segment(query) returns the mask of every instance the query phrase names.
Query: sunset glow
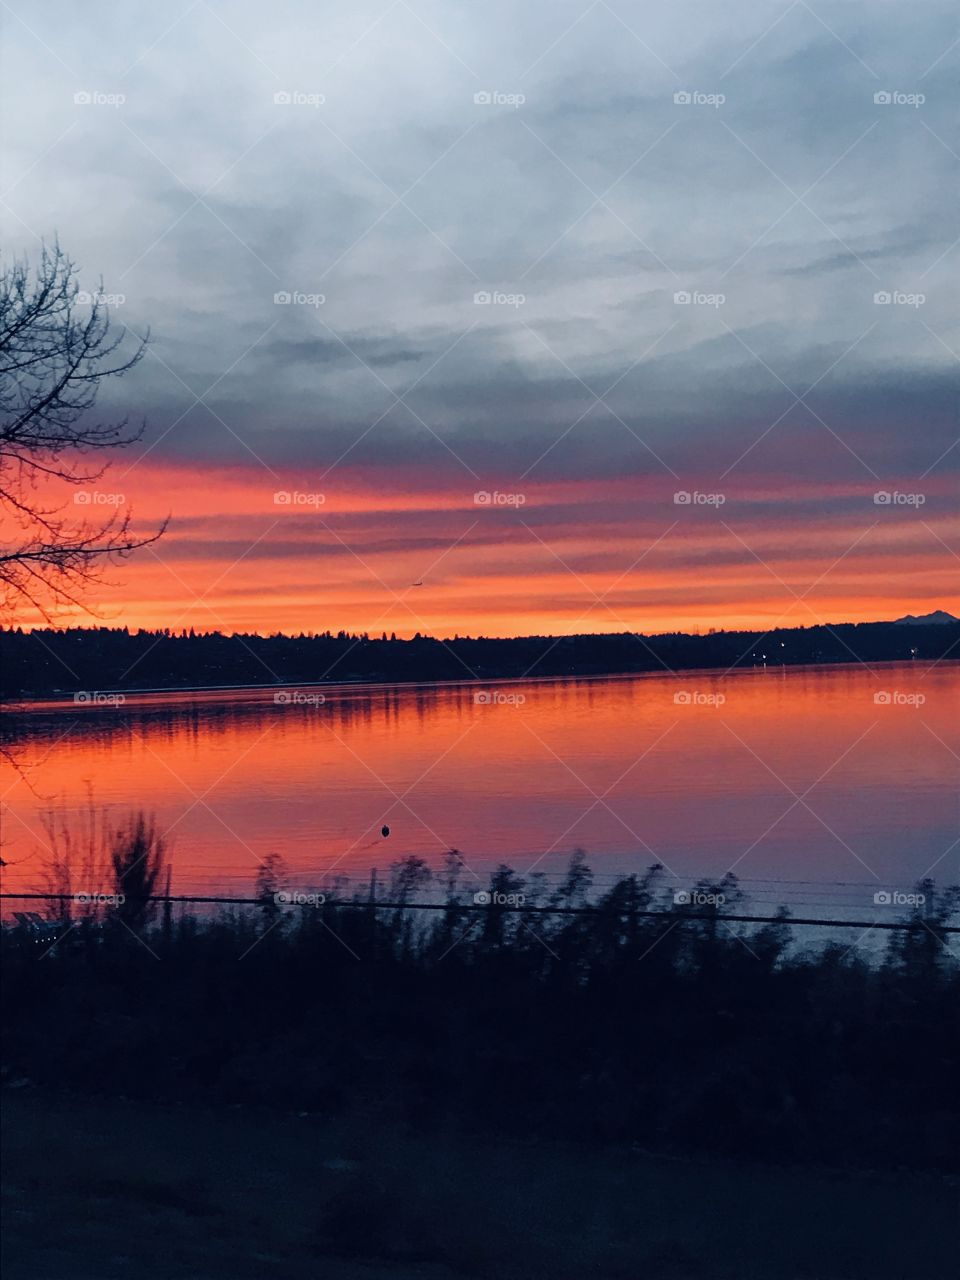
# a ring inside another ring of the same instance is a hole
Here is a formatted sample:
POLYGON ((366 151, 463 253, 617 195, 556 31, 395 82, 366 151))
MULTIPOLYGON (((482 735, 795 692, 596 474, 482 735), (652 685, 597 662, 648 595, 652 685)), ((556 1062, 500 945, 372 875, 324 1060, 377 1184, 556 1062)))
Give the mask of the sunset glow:
MULTIPOLYGON (((111 571, 93 603, 99 619, 136 627, 260 632, 344 630, 444 636, 737 629, 885 619, 959 604, 957 562, 948 544, 956 529, 956 503, 950 478, 927 478, 923 508, 876 504, 874 485, 818 482, 798 488, 779 478, 742 474, 726 482, 722 505, 678 505, 676 481, 668 475, 525 484, 522 504, 477 503, 474 490, 451 476, 431 477, 337 467, 333 472, 269 472, 258 465, 217 469, 215 482, 199 469, 158 464, 147 458, 131 467, 122 459, 91 492, 102 497, 96 515, 113 503, 134 512, 136 527, 146 533, 170 514, 170 526, 162 541, 111 571)), ((716 493, 715 477, 686 475, 686 493, 716 493)), ((62 623, 92 621, 87 613, 65 610, 57 617, 62 623)), ((507 478, 481 493, 514 495, 507 478)), ((889 492, 911 492, 909 478, 887 482, 889 492)), ((18 621, 42 626, 39 613, 23 610, 18 621)))

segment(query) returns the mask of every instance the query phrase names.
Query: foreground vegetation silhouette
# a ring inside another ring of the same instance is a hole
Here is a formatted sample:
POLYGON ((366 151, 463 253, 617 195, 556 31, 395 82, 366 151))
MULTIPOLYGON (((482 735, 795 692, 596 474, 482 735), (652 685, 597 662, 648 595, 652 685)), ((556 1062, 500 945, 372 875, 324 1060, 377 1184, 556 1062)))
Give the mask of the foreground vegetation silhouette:
POLYGON ((7 1078, 103 1096, 239 1104, 406 1126, 527 1139, 639 1144, 652 1149, 872 1167, 956 1168, 960 1146, 960 1103, 956 1086, 960 1039, 960 971, 943 928, 956 913, 960 891, 918 885, 926 900, 904 929, 870 952, 856 936, 809 951, 799 945, 784 910, 768 924, 750 928, 725 921, 723 913, 745 909, 735 877, 696 887, 714 906, 676 904, 660 867, 621 879, 601 896, 591 896, 591 871, 578 853, 559 886, 500 867, 481 891, 452 851, 439 874, 415 857, 394 864, 386 907, 338 888, 299 906, 277 857, 258 876, 255 905, 202 916, 150 900, 162 880, 162 853, 150 823, 137 819, 127 827, 128 854, 111 838, 107 891, 138 886, 121 908, 98 901, 55 905, 56 924, 26 917, 3 929, 3 1027, 7 1078), (133 848, 150 873, 131 872, 133 848), (426 895, 442 910, 418 910, 426 895))

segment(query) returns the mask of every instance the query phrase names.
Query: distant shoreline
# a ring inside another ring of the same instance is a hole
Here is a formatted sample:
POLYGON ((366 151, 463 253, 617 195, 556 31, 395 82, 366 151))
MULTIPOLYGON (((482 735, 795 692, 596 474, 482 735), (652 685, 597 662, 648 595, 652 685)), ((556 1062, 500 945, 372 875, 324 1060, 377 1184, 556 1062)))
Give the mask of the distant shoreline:
POLYGON ((403 640, 344 634, 262 637, 214 633, 180 634, 103 629, 34 632, 0 631, 0 702, 59 701, 95 702, 106 696, 150 697, 171 694, 225 694, 259 690, 408 687, 630 676, 659 673, 708 672, 919 661, 927 664, 960 658, 960 622, 910 624, 887 622, 787 628, 764 632, 669 633, 650 637, 631 632, 509 639, 463 638, 439 640, 423 636, 403 640))

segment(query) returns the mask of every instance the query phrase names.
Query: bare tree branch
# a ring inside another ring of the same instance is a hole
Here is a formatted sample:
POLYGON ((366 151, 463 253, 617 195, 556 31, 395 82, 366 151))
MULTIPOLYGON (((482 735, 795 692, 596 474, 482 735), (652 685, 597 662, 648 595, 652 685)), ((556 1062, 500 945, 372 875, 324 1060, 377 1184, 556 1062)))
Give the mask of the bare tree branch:
POLYGON ((111 463, 95 455, 129 445, 141 437, 143 428, 132 428, 126 416, 118 421, 99 421, 94 412, 99 387, 106 378, 123 376, 141 361, 149 336, 134 337, 132 350, 122 351, 129 330, 114 331, 101 287, 92 294, 81 294, 74 264, 56 244, 44 248, 34 271, 26 261, 15 261, 0 273, 0 610, 9 616, 26 603, 50 622, 52 610, 65 605, 80 605, 84 590, 99 580, 104 567, 157 540, 167 525, 146 536, 133 533, 131 512, 116 509, 101 523, 78 518, 77 506, 91 505, 91 494, 76 493, 73 503, 43 501, 40 489, 59 483, 77 488, 100 480, 111 463))

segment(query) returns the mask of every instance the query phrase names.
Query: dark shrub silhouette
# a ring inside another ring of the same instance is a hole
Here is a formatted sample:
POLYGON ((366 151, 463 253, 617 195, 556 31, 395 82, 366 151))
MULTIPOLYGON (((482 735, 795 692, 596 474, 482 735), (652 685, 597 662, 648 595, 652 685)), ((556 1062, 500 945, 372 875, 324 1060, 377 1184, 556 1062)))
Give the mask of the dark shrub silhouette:
MULTIPOLYGON (((581 855, 553 894, 535 874, 522 879, 505 865, 494 872, 478 909, 458 856, 450 854, 436 890, 418 859, 397 863, 380 903, 366 885, 350 898, 331 889, 319 906, 280 907, 275 927, 265 929, 260 906, 152 925, 145 910, 123 916, 140 934, 82 919, 52 951, 25 927, 3 928, 2 1028, 9 1071, 46 1086, 173 1100, 227 1102, 405 1123, 426 1130, 453 1127, 528 1139, 598 1141, 788 1161, 956 1169, 960 1150, 960 981, 955 936, 943 933, 959 895, 920 885, 927 903, 884 948, 873 935, 865 951, 855 936, 817 947, 781 913, 754 927, 728 919, 741 894, 733 876, 705 889, 725 897, 712 911, 677 903, 660 867, 622 879, 597 899, 589 897, 590 873, 581 855), (426 892, 439 909, 423 910, 426 892)), ((164 854, 152 826, 137 818, 116 850, 115 876, 138 905, 154 894, 164 854)))
POLYGON ((162 838, 157 834, 155 821, 141 813, 131 819, 127 826, 117 831, 114 835, 110 857, 113 879, 113 892, 122 900, 117 908, 117 917, 130 928, 137 928, 148 919, 152 911, 153 899, 166 864, 166 847, 162 838))

